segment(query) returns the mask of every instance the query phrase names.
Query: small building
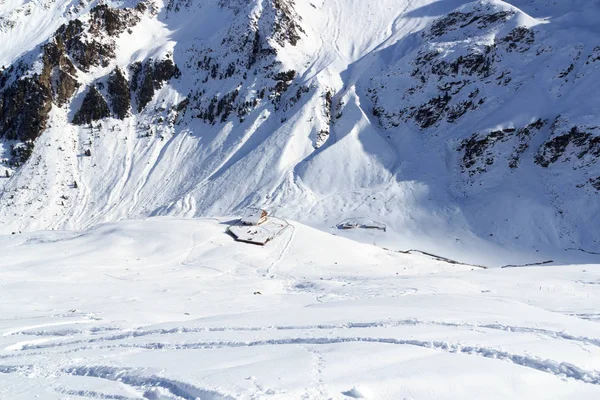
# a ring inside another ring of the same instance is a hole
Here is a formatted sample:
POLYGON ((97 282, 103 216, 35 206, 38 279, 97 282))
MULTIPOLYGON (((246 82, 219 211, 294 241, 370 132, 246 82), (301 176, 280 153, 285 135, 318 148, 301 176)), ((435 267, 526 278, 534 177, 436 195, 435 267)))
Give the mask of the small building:
POLYGON ((338 229, 354 229, 359 227, 359 225, 357 222, 350 220, 338 224, 338 229))
POLYGON ((254 209, 250 208, 252 209, 247 209, 244 215, 240 221, 244 225, 255 226, 260 225, 267 221, 268 212, 262 209, 254 209))
POLYGON ((237 241, 242 242, 260 245, 264 245, 279 235, 290 225, 285 220, 273 217, 267 218, 267 211, 260 209, 248 209, 244 215, 244 217, 228 227, 228 231, 237 241))
POLYGON ((380 222, 375 221, 368 218, 360 217, 358 218, 351 218, 344 221, 338 224, 336 228, 345 230, 352 229, 376 229, 381 230, 385 232, 386 230, 386 225, 380 222))

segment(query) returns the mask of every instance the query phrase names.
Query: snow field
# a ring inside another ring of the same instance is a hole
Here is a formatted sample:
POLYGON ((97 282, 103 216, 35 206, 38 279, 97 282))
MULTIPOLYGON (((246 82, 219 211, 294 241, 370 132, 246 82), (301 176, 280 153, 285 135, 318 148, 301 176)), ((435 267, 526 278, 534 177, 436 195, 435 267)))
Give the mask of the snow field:
POLYGON ((113 398, 120 399, 281 399, 368 398, 379 399, 502 398, 595 399, 600 390, 600 313, 597 308, 600 292, 600 274, 594 264, 495 269, 449 264, 424 255, 401 254, 324 233, 297 223, 264 247, 234 242, 226 232, 230 218, 180 220, 168 217, 100 225, 88 231, 26 233, 0 237, 3 250, 0 284, 0 398, 28 399, 35 395, 45 399, 113 398))

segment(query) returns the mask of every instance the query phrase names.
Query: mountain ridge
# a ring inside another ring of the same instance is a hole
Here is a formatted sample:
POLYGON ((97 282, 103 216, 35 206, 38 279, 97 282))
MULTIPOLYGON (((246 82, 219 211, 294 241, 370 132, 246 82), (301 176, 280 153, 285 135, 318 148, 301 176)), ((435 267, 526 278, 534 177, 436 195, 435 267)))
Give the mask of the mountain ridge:
MULTIPOLYGON (((0 181, 0 217, 3 221, 2 234, 22 230, 66 228, 81 229, 101 222, 158 215, 191 216, 238 214, 247 206, 266 207, 273 212, 326 230, 349 216, 367 216, 385 222, 391 232, 371 240, 394 249, 420 248, 476 262, 491 252, 504 259, 533 260, 570 247, 596 251, 600 237, 594 228, 600 215, 597 201, 600 184, 597 102, 595 98, 598 36, 588 17, 598 13, 598 2, 574 2, 569 9, 548 1, 452 1, 372 2, 367 0, 325 1, 203 1, 72 3, 68 1, 49 3, 63 25, 81 31, 71 46, 60 25, 45 28, 23 55, 10 46, 4 61, 13 66, 1 89, 3 98, 30 105, 6 87, 36 78, 46 99, 31 113, 48 121, 7 138, 21 126, 8 117, 20 107, 0 107, 3 128, 0 157, 11 178, 0 181)), ((18 24, 26 19, 15 2, 0 33, 7 39, 31 35, 18 24)), ((44 3, 33 3, 29 21, 34 21, 44 3)))

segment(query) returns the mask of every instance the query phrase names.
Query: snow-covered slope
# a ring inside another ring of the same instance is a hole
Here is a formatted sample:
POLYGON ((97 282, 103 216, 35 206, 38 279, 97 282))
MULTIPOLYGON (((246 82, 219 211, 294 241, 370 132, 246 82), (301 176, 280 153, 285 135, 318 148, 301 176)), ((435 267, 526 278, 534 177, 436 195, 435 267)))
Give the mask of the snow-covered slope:
POLYGON ((367 217, 387 224, 388 232, 354 236, 393 249, 415 248, 474 263, 490 265, 568 259, 579 262, 589 252, 598 252, 600 203, 598 95, 599 37, 596 25, 600 4, 596 1, 557 2, 549 0, 482 1, 314 0, 149 0, 139 4, 130 1, 90 2, 6 2, 1 4, 2 74, 0 84, 0 159, 11 178, 0 178, 0 230, 5 233, 38 229, 88 227, 100 222, 159 215, 186 216, 238 214, 247 206, 267 207, 270 211, 327 230, 349 217, 367 217))
POLYGON ((597 399, 600 394, 600 328, 599 322, 600 272, 596 265, 485 269, 446 263, 421 255, 406 255, 355 242, 294 223, 266 247, 237 243, 225 232, 228 219, 154 219, 103 224, 85 232, 51 231, 1 236, 0 315, 0 399, 159 399, 163 400, 284 399, 597 399))

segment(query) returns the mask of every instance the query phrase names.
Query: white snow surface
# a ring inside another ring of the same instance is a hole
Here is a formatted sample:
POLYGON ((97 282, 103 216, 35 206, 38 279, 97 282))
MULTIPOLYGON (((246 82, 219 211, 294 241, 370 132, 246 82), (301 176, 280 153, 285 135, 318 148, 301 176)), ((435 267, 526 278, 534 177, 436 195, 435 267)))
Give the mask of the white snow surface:
POLYGON ((225 232, 231 218, 182 219, 160 218, 103 224, 86 231, 47 231, 1 236, 0 303, 0 398, 5 399, 296 399, 597 399, 600 395, 600 271, 597 265, 571 265, 494 269, 452 264, 423 255, 399 253, 325 233, 295 222, 265 247, 237 243, 225 232))
MULTIPOLYGON (((600 3, 596 0, 557 1, 551 0, 294 0, 148 0, 139 22, 115 39, 115 56, 107 65, 75 73, 81 85, 67 105, 53 106, 46 129, 36 141, 32 156, 19 169, 8 165, 14 141, 0 140, 0 399, 222 400, 227 399, 600 399, 600 193, 591 182, 600 175, 598 157, 571 142, 547 169, 533 162, 545 142, 578 127, 598 143, 600 63, 600 3), (104 83, 116 66, 129 76, 131 63, 172 57, 182 76, 162 85, 142 112, 133 109, 124 121, 109 117, 89 127, 70 124, 90 84, 104 83), (487 99, 454 122, 444 118, 424 129, 400 110, 421 107, 459 79, 465 91, 452 93, 454 105, 472 95, 487 99), (249 207, 261 208, 291 224, 264 247, 235 242, 226 230, 249 207), (490 76, 465 73, 462 66, 457 76, 434 76, 429 63, 415 73, 416 59, 431 51, 437 61, 453 62, 461 57, 493 50, 498 53, 490 76), (242 51, 256 30, 274 48, 249 71, 212 79, 200 66, 208 55, 223 67, 249 55, 242 51), (497 131, 513 132, 538 120, 549 120, 524 147, 516 134, 491 143, 468 171, 463 171, 461 142, 497 131), (239 99, 258 102, 248 114, 209 124, 197 116, 208 101, 240 89, 239 99), (290 5, 290 16, 302 29, 297 45, 281 44, 272 36, 276 3, 290 5), (271 73, 295 70, 296 76, 277 107, 270 99, 257 100, 257 93, 276 84, 271 73), (432 23, 459 13, 477 17, 434 35, 432 23), (521 42, 510 52, 504 39, 516 28, 534 31, 534 43, 521 42), (338 229, 339 222, 350 220, 379 222, 387 229, 338 229), (185 98, 193 99, 185 113, 175 109, 185 98), (518 168, 507 167, 514 150, 520 158, 518 168)), ((86 21, 89 10, 99 3, 132 8, 136 1, 0 0, 0 66, 39 61, 40 48, 60 25, 76 17, 86 21)))

